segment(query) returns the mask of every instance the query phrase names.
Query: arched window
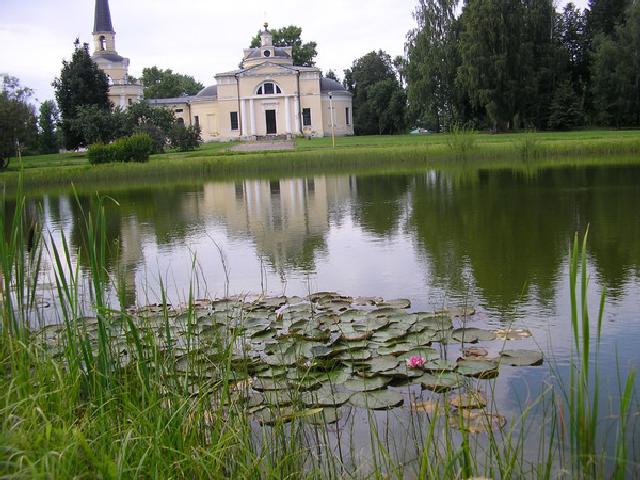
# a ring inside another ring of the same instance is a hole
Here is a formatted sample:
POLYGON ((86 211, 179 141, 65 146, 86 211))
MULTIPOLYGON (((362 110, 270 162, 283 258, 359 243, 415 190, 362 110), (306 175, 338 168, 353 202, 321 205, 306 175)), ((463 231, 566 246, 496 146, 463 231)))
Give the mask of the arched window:
POLYGON ((272 82, 266 82, 263 84, 257 89, 256 94, 259 95, 264 95, 281 94, 282 92, 279 86, 276 84, 272 82))
POLYGON ((105 36, 101 36, 99 37, 100 49, 101 51, 105 51, 107 45, 106 38, 105 36))

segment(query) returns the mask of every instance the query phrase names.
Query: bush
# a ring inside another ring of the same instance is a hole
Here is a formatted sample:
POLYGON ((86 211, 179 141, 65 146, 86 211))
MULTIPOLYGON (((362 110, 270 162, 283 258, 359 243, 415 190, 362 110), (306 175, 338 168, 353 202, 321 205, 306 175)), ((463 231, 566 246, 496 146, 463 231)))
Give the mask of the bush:
POLYGON ((191 151, 197 149, 202 142, 201 137, 201 130, 199 126, 186 126, 177 123, 173 127, 170 134, 170 143, 172 148, 176 148, 180 151, 191 151))
POLYGON ((128 137, 123 137, 109 144, 100 143, 96 143, 90 146, 88 150, 88 159, 91 164, 101 164, 115 162, 146 162, 153 149, 153 141, 149 135, 145 134, 138 134, 128 137))
POLYGON ((159 127, 150 123, 145 123, 139 125, 134 128, 133 133, 136 134, 146 134, 152 139, 153 145, 152 154, 164 153, 164 150, 167 143, 167 136, 165 132, 159 127))

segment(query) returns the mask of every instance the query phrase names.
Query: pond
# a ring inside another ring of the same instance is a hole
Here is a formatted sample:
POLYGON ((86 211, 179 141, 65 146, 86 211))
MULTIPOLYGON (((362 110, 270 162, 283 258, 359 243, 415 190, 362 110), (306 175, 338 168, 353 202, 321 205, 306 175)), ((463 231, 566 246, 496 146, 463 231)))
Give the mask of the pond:
MULTIPOLYGON (((107 262, 111 270, 127 280, 125 303, 128 308, 160 302, 160 278, 171 302, 186 301, 191 283, 197 298, 217 298, 235 294, 305 296, 318 291, 338 292, 345 295, 410 300, 412 312, 429 312, 466 306, 475 310, 474 316, 454 319, 454 327, 476 327, 486 330, 522 328, 533 334, 504 348, 533 349, 544 353, 545 367, 502 367, 491 394, 503 415, 516 415, 529 400, 539 394, 550 375, 549 363, 560 378, 566 378, 572 346, 569 294, 569 250, 577 231, 581 237, 588 229, 587 262, 590 279, 588 291, 594 329, 601 291, 606 293, 600 364, 605 405, 620 392, 617 377, 640 365, 640 166, 549 168, 529 174, 507 170, 477 170, 466 172, 427 171, 403 175, 346 175, 203 182, 197 185, 100 191, 117 202, 105 199, 108 238, 113 248, 107 262)), ((79 202, 70 194, 45 194, 31 201, 42 205, 43 225, 57 242, 62 231, 76 249, 82 239, 80 207, 88 211, 96 196, 80 194, 79 202)), ((353 428, 357 437, 367 438, 368 433, 357 421, 353 428)), ((497 355, 503 344, 488 344, 490 354, 497 355)), ((453 349, 448 355, 453 361, 461 352, 453 349)), ((411 421, 400 414, 399 424, 411 421)), ((401 438, 403 429, 391 429, 401 438)), ((88 268, 85 258, 78 262, 88 268)))

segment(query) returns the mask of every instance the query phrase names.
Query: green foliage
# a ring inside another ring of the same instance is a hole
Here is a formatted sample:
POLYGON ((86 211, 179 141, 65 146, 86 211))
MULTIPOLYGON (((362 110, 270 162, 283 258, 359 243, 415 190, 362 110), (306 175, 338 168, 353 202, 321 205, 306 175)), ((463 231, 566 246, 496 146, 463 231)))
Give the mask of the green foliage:
POLYGON ((135 162, 140 163, 148 161, 150 155, 153 149, 153 141, 149 135, 143 134, 136 134, 131 136, 121 138, 113 142, 108 144, 100 142, 90 145, 87 156, 91 164, 100 164, 116 162, 135 162))
POLYGON ((592 86, 596 120, 601 124, 619 127, 623 125, 640 125, 640 62, 639 50, 640 52, 640 3, 635 2, 628 9, 625 23, 617 27, 611 36, 599 35, 594 39, 594 51, 592 67, 592 86))
POLYGON ((476 148, 477 132, 473 127, 463 125, 453 124, 446 138, 446 143, 450 150, 454 152, 457 156, 465 158, 466 156, 476 148))
POLYGON ((49 100, 41 103, 38 121, 39 131, 38 141, 40 153, 46 154, 53 153, 57 153, 59 149, 58 138, 56 131, 56 125, 58 120, 59 114, 57 107, 54 101, 49 100))
MULTIPOLYGON (((273 45, 277 47, 292 47, 293 64, 296 66, 313 67, 315 64, 315 58, 317 55, 317 43, 312 41, 303 43, 301 39, 302 31, 301 27, 291 25, 277 29, 269 29, 272 36, 273 45)), ((260 31, 251 39, 250 48, 255 48, 261 45, 260 31)))
POLYGON ((549 120, 549 127, 556 130, 569 130, 575 127, 583 124, 584 116, 580 98, 575 92, 570 81, 566 80, 559 85, 556 89, 551 107, 551 114, 549 120))
POLYGON ((164 151, 166 145, 172 129, 175 123, 173 112, 164 108, 154 108, 147 102, 143 101, 130 106, 127 110, 127 123, 130 133, 147 133, 154 141, 153 153, 160 153, 164 151))
POLYGON ((344 83, 347 89, 353 93, 353 102, 355 130, 358 135, 371 134, 390 134, 402 132, 406 129, 406 96, 396 76, 391 58, 387 53, 381 50, 377 52, 371 52, 354 61, 351 68, 345 71, 345 79, 344 83))
POLYGON ((461 109, 455 82, 456 71, 460 63, 458 48, 458 29, 456 25, 455 9, 457 1, 421 0, 413 15, 419 26, 408 33, 407 44, 408 61, 406 65, 407 93, 411 111, 410 115, 416 124, 437 132, 447 128, 459 118, 461 109))
POLYGON ((74 124, 80 107, 93 106, 98 109, 107 110, 111 107, 108 97, 109 86, 107 77, 90 56, 88 44, 80 45, 77 39, 71 61, 62 60, 63 65, 60 76, 53 83, 57 102, 62 119, 61 126, 66 149, 75 149, 88 144, 80 131, 74 124))
POLYGON ((180 151, 183 152, 195 150, 199 147, 202 142, 201 135, 201 130, 199 126, 186 126, 180 123, 176 123, 171 130, 170 139, 170 143, 171 147, 180 151))
POLYGON ((633 2, 632 0, 589 0, 588 17, 588 27, 591 35, 594 37, 600 34, 609 35, 613 34, 616 27, 623 23, 625 16, 625 12, 633 2))
POLYGON ((19 147, 22 153, 35 148, 37 137, 37 121, 34 107, 27 102, 32 92, 29 88, 21 88, 17 78, 5 76, 3 80, 4 88, 0 95, 0 169, 6 168, 9 162, 9 158, 15 156, 19 147))
POLYGON ((113 111, 100 108, 96 105, 78 106, 76 118, 71 122, 72 130, 89 145, 98 142, 103 142, 107 143, 115 139, 127 135, 126 114, 122 109, 117 109, 113 111))
POLYGON ((150 68, 144 68, 141 80, 144 88, 143 93, 145 98, 150 99, 174 98, 186 95, 194 95, 204 88, 202 84, 198 82, 191 76, 175 73, 171 69, 163 70, 154 66, 150 68))

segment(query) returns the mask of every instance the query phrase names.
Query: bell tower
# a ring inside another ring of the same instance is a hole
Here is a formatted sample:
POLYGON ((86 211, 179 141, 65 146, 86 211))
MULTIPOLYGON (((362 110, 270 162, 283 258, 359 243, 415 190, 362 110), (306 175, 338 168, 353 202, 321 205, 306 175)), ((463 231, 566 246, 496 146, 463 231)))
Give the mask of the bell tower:
POLYGON ((114 54, 116 53, 115 40, 115 32, 112 25, 111 17, 108 0, 96 0, 95 5, 94 27, 93 31, 94 43, 94 51, 114 54))
POLYGON ((95 0, 95 8, 93 33, 94 45, 94 50, 92 58, 108 77, 109 83, 109 99, 114 106, 125 108, 141 100, 143 91, 141 83, 128 75, 129 59, 118 55, 115 43, 115 32, 112 23, 108 0, 95 0))

